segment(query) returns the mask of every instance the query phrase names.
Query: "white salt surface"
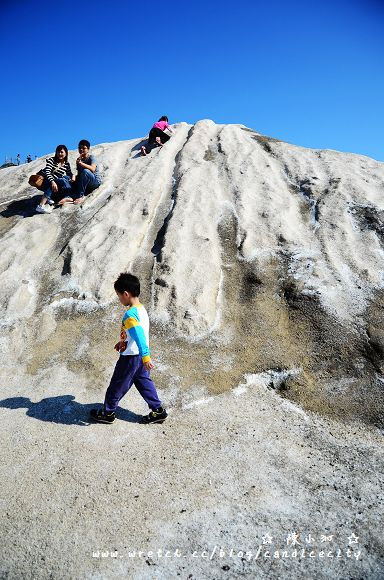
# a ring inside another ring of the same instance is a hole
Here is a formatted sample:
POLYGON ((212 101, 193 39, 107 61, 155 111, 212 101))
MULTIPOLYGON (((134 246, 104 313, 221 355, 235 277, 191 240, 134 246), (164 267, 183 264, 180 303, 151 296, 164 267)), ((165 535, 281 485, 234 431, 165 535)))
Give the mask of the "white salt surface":
MULTIPOLYGON (((167 258, 167 270, 160 273, 166 285, 156 289, 156 305, 153 309, 153 319, 168 322, 171 287, 179 289, 173 301, 177 313, 176 323, 189 331, 192 337, 200 337, 218 326, 222 312, 222 255, 217 225, 225 216, 234 215, 239 225, 238 239, 242 238, 241 258, 246 261, 255 260, 260 270, 277 253, 281 236, 285 239, 290 273, 301 283, 303 291, 318 295, 324 308, 344 322, 351 322, 364 311, 374 291, 384 286, 381 240, 372 229, 360 227, 352 210, 356 207, 371 207, 376 213, 384 210, 384 164, 364 156, 327 150, 313 150, 277 141, 271 141, 272 154, 265 150, 257 132, 252 132, 240 125, 217 125, 207 119, 192 126, 182 123, 175 125, 175 134, 163 149, 145 158, 137 158, 137 140, 98 145, 92 150, 101 163, 104 184, 83 208, 68 208, 68 219, 81 215, 82 225, 69 239, 68 249, 71 253, 71 270, 69 283, 87 296, 104 303, 115 298, 110 282, 120 270, 128 269, 144 256, 149 240, 169 211, 170 193, 177 183, 177 197, 172 201, 173 213, 168 225, 163 251, 167 258), (310 200, 318 206, 318 221, 314 228, 313 217, 302 188, 310 189, 310 200), (309 182, 302 186, 303 174, 309 182), (190 316, 182 320, 185 310, 190 316)), ((50 215, 18 220, 0 240, 0 277, 2 316, 7 319, 33 315, 36 304, 36 284, 55 256, 54 245, 59 244, 60 220, 65 214, 54 212, 50 215), (26 288, 21 285, 23 279, 30 280, 26 288)), ((26 166, 3 169, 0 175, 0 200, 16 199, 33 193, 26 183, 28 174, 42 167, 43 160, 38 160, 26 166)))

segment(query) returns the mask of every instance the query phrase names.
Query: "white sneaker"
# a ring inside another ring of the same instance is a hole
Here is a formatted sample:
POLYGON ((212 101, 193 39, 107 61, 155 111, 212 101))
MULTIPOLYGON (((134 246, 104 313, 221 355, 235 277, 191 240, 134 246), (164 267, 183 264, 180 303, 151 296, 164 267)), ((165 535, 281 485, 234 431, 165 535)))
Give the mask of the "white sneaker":
POLYGON ((52 211, 50 207, 43 206, 39 204, 39 205, 36 206, 36 212, 41 213, 51 213, 52 211))
POLYGON ((47 199, 47 204, 52 205, 56 204, 55 203, 52 199, 47 199))

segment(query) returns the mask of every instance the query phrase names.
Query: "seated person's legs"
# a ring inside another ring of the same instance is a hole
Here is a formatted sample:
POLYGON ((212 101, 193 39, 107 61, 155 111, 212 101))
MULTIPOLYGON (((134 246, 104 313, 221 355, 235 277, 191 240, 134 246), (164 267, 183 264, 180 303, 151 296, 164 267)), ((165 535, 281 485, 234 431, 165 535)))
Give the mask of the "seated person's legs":
POLYGON ((166 143, 170 138, 170 136, 168 135, 163 131, 159 129, 160 133, 160 135, 159 136, 162 144, 166 143))
POLYGON ((100 184, 95 177, 93 172, 85 168, 82 172, 77 175, 75 185, 76 183, 76 195, 74 196, 76 199, 80 198, 89 193, 95 189, 99 187, 100 184))
POLYGON ((55 197, 57 198, 57 201, 61 201, 64 199, 68 199, 69 202, 73 197, 73 189, 72 184, 68 175, 66 175, 62 177, 55 180, 58 186, 59 190, 55 197))
MULTIPOLYGON (((52 181, 48 180, 45 176, 43 182, 39 189, 43 191, 43 195, 41 198, 40 203, 36 206, 36 211, 40 213, 45 213, 50 212, 50 209, 47 209, 48 206, 54 204, 54 200, 51 198, 56 195, 52 188, 52 181)), ((57 180, 52 180, 55 181, 57 180)))
POLYGON ((53 192, 51 186, 51 182, 46 178, 48 177, 44 177, 44 180, 40 188, 43 192, 43 195, 41 199, 40 204, 43 205, 48 202, 49 203, 51 203, 53 192))
POLYGON ((156 135, 157 137, 156 129, 154 128, 152 128, 149 133, 148 140, 148 141, 145 147, 147 153, 150 153, 152 149, 156 146, 156 135))
POLYGON ((151 137, 151 132, 152 134, 152 138, 155 142, 159 144, 163 144, 171 138, 165 133, 165 132, 158 128, 152 128, 150 134, 150 139, 151 137))
POLYGON ((67 193, 72 190, 72 185, 69 176, 66 175, 62 177, 55 180, 59 188, 59 190, 63 192, 63 193, 67 193))
MULTIPOLYGON (((162 145, 171 138, 165 132, 158 128, 152 127, 149 133, 148 142, 145 148, 145 153, 149 153, 154 147, 162 145)), ((143 154, 143 147, 142 152, 143 154)))

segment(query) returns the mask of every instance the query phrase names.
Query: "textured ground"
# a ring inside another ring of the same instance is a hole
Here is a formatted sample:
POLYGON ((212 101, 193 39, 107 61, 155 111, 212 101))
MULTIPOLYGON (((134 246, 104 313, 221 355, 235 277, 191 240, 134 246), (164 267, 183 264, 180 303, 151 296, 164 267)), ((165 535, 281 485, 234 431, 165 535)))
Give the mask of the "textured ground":
POLYGON ((43 160, 0 171, 0 353, 3 507, 3 570, 6 578, 66 578, 207 578, 248 576, 259 578, 381 578, 383 573, 382 504, 384 346, 383 319, 384 164, 364 156, 304 148, 268 138, 243 126, 201 121, 195 125, 177 124, 170 143, 143 159, 139 154, 140 140, 99 145, 93 149, 101 164, 104 184, 80 206, 54 210, 51 215, 35 215, 36 195, 26 183, 28 175, 43 167, 43 160), (116 356, 113 350, 122 311, 114 296, 113 281, 123 269, 140 275, 143 289, 141 299, 150 312, 154 378, 171 417, 162 425, 146 427, 137 424, 137 415, 146 412, 145 404, 133 389, 123 401, 119 419, 113 426, 87 425, 89 407, 102 400, 116 356), (267 558, 199 556, 129 558, 129 550, 174 549, 193 552, 220 546, 256 553, 263 536, 271 533, 274 549, 287 549, 287 533, 299 533, 301 549, 311 532, 318 552, 326 545, 320 534, 334 537, 328 541, 338 558, 267 558), (98 550, 118 552, 118 557, 91 555, 98 550), (360 541, 347 546, 352 532, 360 541), (356 556, 346 556, 348 546, 356 556))

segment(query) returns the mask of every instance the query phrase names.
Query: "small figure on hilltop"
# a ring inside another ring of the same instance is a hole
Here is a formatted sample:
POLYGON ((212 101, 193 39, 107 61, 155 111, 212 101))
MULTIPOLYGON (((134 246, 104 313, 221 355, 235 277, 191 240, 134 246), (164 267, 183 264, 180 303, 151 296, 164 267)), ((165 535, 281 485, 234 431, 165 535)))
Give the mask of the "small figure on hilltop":
POLYGON ((141 151, 142 155, 147 155, 154 147, 158 146, 160 147, 170 139, 170 136, 165 133, 166 129, 172 133, 173 132, 169 125, 168 118, 167 116, 162 116, 159 121, 155 122, 149 133, 148 141, 146 146, 141 146, 141 151))
POLYGON ((18 153, 16 159, 17 165, 20 165, 21 161, 20 153, 18 153))
POLYGON ((146 402, 151 410, 149 414, 143 417, 140 422, 145 423, 161 423, 167 418, 167 413, 158 397, 157 391, 149 372, 153 367, 149 347, 149 320, 147 310, 138 298, 140 294, 140 282, 137 277, 129 273, 121 273, 113 285, 120 303, 127 308, 122 320, 120 340, 114 347, 120 355, 118 359, 106 393, 103 407, 99 409, 92 409, 90 413, 91 418, 99 422, 109 424, 115 421, 115 412, 120 401, 134 383, 139 392, 146 402))
POLYGON ((66 197, 72 190, 73 174, 68 159, 68 148, 64 145, 59 145, 56 147, 55 156, 46 159, 46 166, 43 172, 44 176, 44 180, 40 188, 44 193, 39 204, 36 208, 37 213, 51 213, 51 208, 47 207, 47 205, 55 205, 51 195, 60 193, 66 197))
POLYGON ((30 154, 29 153, 26 159, 26 162, 29 163, 32 161, 32 158, 30 154))

